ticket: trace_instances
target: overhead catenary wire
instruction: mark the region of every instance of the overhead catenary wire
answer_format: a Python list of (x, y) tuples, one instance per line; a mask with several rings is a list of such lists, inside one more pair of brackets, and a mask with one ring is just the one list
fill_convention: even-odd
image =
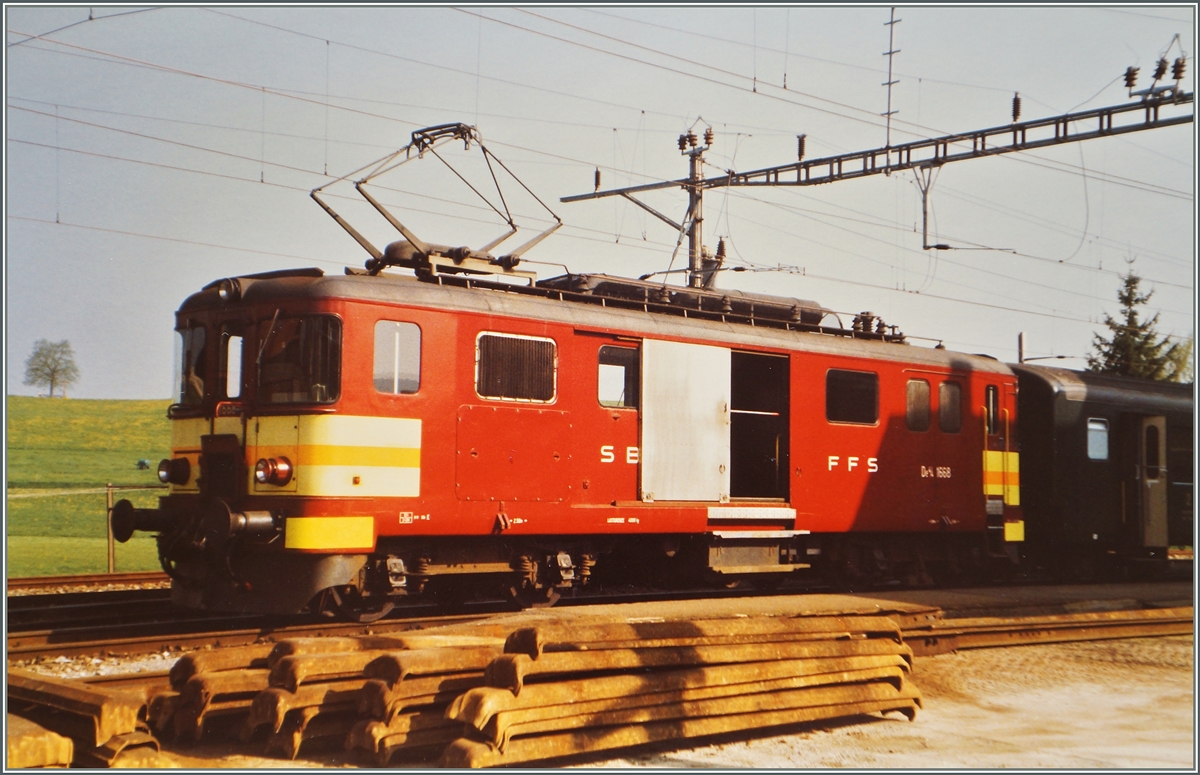
[[(328, 102), (327, 100), (325, 104), (327, 109), (328, 109)], [(579, 160), (572, 160), (574, 162)], [(527, 150), (533, 150), (531, 149), (524, 149)], [(561, 158), (567, 158), (565, 157), (558, 157)], [(538, 151), (532, 151), (536, 153)], [(513, 146), (516, 147), (518, 146)]]
[[(213, 153), (229, 157), (254, 161), (248, 157), (177, 141), (137, 132), (130, 130), (120, 129), (77, 119), (64, 119), (85, 125), (128, 134), (184, 147)], [(265, 161), (265, 157), (260, 157), (259, 164), (270, 164), (285, 169), (313, 174), (320, 174), (313, 170), (307, 170), (302, 168)], [(39, 115), (50, 116), (47, 112), (33, 110), (28, 108), (13, 107), (18, 110), (22, 110)], [(868, 225), (874, 225), (867, 221), (858, 221)], [(1064, 290), (1063, 292), (1075, 294), (1073, 291)], [(750, 197), (746, 197), (758, 201), (765, 201)], [(262, 182), (262, 177), (260, 173), (260, 182)], [(989, 274), (998, 274), (989, 272)]]
[[(272, 162), (268, 162), (263, 159), (256, 160), (251, 157), (217, 150), (182, 142), (154, 136), (129, 130), (119, 129), (77, 119), (64, 119), (85, 125), (127, 134), (139, 137), (158, 141), (191, 149), (209, 152), (220, 155), (252, 162), (257, 161), (263, 164), (299, 172), (315, 175), (322, 174), (315, 170), (311, 170)], [(744, 198), (778, 207), (786, 210), (790, 210), (805, 217), (814, 217), (805, 214), (796, 208), (789, 208), (788, 206), (770, 202), (741, 192), (735, 194)], [(877, 219), (875, 222), (859, 219), (851, 219), (844, 216), (831, 216), (864, 224), (865, 225), (886, 226), (886, 224), (881, 224)], [(976, 268), (976, 270), (1008, 279), (1016, 279), (1020, 282), (1020, 278), (1012, 278), (1002, 274)], [(30, 109), (17, 107), (16, 109), (21, 110), (40, 115), (49, 116), (50, 114), (41, 111), (37, 111)], [(857, 236), (864, 237), (878, 241), (882, 241), (877, 238), (871, 237), (860, 232), (855, 232)], [(1076, 292), (1064, 289), (1060, 289), (1062, 292), (1074, 295), (1083, 295)], [(489, 204), (494, 211), (503, 216), (494, 206)], [(262, 178), (260, 173), (260, 182), (263, 182)], [(1152, 281), (1155, 278), (1147, 278)], [(1088, 295), (1087, 298), (1095, 298)]]
[[(80, 48), (87, 51), (128, 63), (188, 76), (212, 80), (230, 85), (256, 90), (267, 87), (242, 83), (166, 66), (162, 66), (126, 57), (76, 46), (75, 48)], [(247, 19), (230, 14), (215, 11), (211, 9), (202, 9), (211, 12), (216, 13), (253, 24), (260, 24), (264, 26), (315, 40), (324, 40), (323, 38), (295, 31), (279, 26)], [(1056, 165), (1065, 168), (1071, 166), (1047, 160), (1043, 163), (1028, 158), (1005, 155), (1001, 157), (1013, 162), (1038, 166)], [(342, 106), (335, 106), (340, 109), (363, 115), (367, 115), (384, 120), (399, 121), (413, 127), (420, 127), (419, 122), (412, 122), (353, 109)], [(353, 49), (405, 61), (416, 62), (415, 60), (388, 53), (349, 44), (337, 43)], [(296, 99), (318, 105), (327, 104), (318, 100), (301, 97), (295, 97), (293, 93), (282, 90), (269, 90), (281, 96), (292, 96)], [(1170, 196), (1188, 199), (1192, 198), (1190, 193), (1160, 188), (1157, 192)], [(526, 86), (530, 88), (550, 92), (560, 96), (575, 96), (552, 90), (547, 90), (501, 79), (493, 79), (511, 85)], [(467, 72), (440, 65), (418, 62), (418, 64), (426, 64), (431, 67), (462, 73)], [(1145, 184), (1124, 179), (1130, 186), (1137, 188), (1145, 188)], [(62, 43), (58, 41), (46, 41), (64, 46), (71, 46), (71, 44)], [(612, 103), (599, 101), (617, 107), (628, 107)], [(1063, 169), (1062, 171), (1079, 173), (1073, 169)], [(524, 150), (537, 153), (534, 149), (525, 148)], [(925, 135), (918, 134), (913, 136), (925, 138)], [(835, 115), (842, 115), (829, 111), (821, 111), (831, 113)], [(520, 25), (509, 25), (518, 27)], [(588, 100), (594, 102), (597, 100)]]

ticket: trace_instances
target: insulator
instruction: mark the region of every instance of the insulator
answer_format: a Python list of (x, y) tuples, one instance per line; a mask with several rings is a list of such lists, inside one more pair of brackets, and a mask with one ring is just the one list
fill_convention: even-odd
[(806, 134), (801, 134), (797, 136), (798, 144), (797, 149), (798, 161), (802, 160), (805, 154), (806, 138)]
[(726, 243), (723, 237), (719, 238), (716, 256), (718, 259), (722, 259), (726, 257)]
[(681, 134), (678, 139), (678, 144), (680, 152), (686, 151), (687, 147), (687, 135)]
[(1168, 68), (1168, 62), (1166, 58), (1160, 58), (1157, 63), (1154, 73), (1154, 80), (1157, 81), (1164, 77)]
[(1182, 56), (1175, 59), (1172, 68), (1172, 75), (1175, 81), (1183, 80), (1186, 64), (1186, 58)]
[(704, 140), (705, 144), (711, 146), (713, 142), (714, 136), (713, 129), (709, 126), (705, 131), (704, 136)]
[(430, 566), (430, 558), (423, 556), (417, 559), (413, 566), (411, 574), (423, 576), (429, 574)]
[(1124, 76), (1126, 87), (1130, 89), (1134, 88), (1140, 68), (1131, 66), (1126, 69)]
[(1018, 93), (1015, 93), (1012, 101), (1012, 120), (1015, 124), (1019, 119), (1021, 111), (1021, 100)]
[(594, 175), (595, 183), (595, 190), (599, 190), (601, 183), (601, 173), (597, 166), (595, 170), (595, 177)]
[(695, 148), (698, 144), (698, 139), (694, 132), (689, 130), (686, 136), (687, 142), (690, 147)]

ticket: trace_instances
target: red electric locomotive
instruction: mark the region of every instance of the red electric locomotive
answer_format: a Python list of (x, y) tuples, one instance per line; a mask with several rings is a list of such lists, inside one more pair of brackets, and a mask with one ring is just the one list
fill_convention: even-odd
[(179, 602), (208, 609), (296, 612), (312, 602), (381, 612), (394, 595), (475, 587), (492, 579), (531, 602), (603, 578), (640, 574), (773, 580), (816, 564), (833, 573), (911, 575), (980, 565), (988, 555), (1007, 557), (1024, 533), (1018, 494), (1015, 375), (990, 358), (910, 346), (863, 316), (849, 330), (824, 325), (825, 311), (811, 302), (574, 274), (522, 287), (457, 277), (326, 276), (319, 270), (296, 270), (221, 280), (187, 299), (176, 316), (182, 343), (181, 392), (172, 410), (172, 454), (159, 471), (172, 488), (157, 510), (115, 509), (117, 537), (154, 529)]
[[(915, 346), (867, 312), (847, 327), (816, 302), (597, 275), (568, 275), (538, 282), (514, 269), (519, 257), (426, 244), (389, 216), (406, 238), (379, 252), (342, 222), (374, 255), (367, 268), (336, 277), (305, 269), (223, 279), (186, 299), (176, 315), (181, 348), (179, 400), (171, 408), (172, 452), (158, 473), (171, 487), (157, 509), (113, 508), (114, 535), (124, 541), (136, 530), (156, 531), (162, 567), (172, 576), (175, 601), (196, 608), (264, 612), (334, 609), (365, 620), (386, 613), (400, 596), (505, 589), (524, 605), (550, 602), (564, 591), (600, 582), (690, 583), (749, 579), (768, 586), (797, 571), (857, 579), (938, 577), (1016, 561), (1024, 525), (1019, 500), (1016, 377), (995, 359)], [(388, 265), (412, 268), (415, 277), (381, 272)]]

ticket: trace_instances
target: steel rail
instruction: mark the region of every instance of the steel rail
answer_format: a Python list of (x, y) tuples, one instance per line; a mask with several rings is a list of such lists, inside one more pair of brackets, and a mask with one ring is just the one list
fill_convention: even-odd
[(68, 575), (7, 578), (7, 590), (31, 590), (54, 589), (64, 587), (96, 587), (114, 584), (135, 584), (164, 583), (169, 581), (169, 577), (161, 571), (132, 572)]
[[(103, 638), (94, 638), (95, 628), (72, 631), (44, 630), (10, 634), (7, 640), (8, 658), (21, 660), (50, 656), (81, 656), (99, 654), (133, 655), (207, 647), (221, 647), (243, 645), (289, 638), (338, 636), (347, 637), (408, 631), (442, 625), (470, 622), (485, 618), (483, 614), (472, 613), (459, 615), (438, 615), (415, 618), (382, 620), (371, 624), (332, 622), (290, 624), (262, 623), (261, 617), (249, 616), (228, 620), (230, 624), (258, 621), (259, 625), (179, 632), (146, 632), (144, 626), (141, 633), (133, 626), (126, 628), (126, 634)], [(169, 622), (166, 627), (177, 626), (178, 622)], [(204, 621), (204, 625), (213, 625), (214, 621)]]
[(1194, 634), (1194, 607), (1187, 606), (1175, 608), (1156, 608), (1041, 616), (948, 619), (903, 630), (902, 636), (917, 656), (928, 656), (965, 649), (984, 648), (1128, 638)]

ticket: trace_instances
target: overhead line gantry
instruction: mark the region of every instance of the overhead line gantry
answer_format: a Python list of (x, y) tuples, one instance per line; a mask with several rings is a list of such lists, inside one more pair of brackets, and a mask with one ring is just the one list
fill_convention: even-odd
[[(687, 232), (689, 243), (688, 283), (690, 287), (711, 287), (720, 258), (708, 258), (702, 245), (703, 193), (707, 189), (741, 186), (811, 186), (912, 169), (927, 172), (948, 163), (1035, 149), (1194, 122), (1192, 114), (1165, 117), (1159, 114), (1176, 107), (1193, 104), (1193, 94), (1168, 86), (1146, 89), (1142, 101), (1026, 121), (1018, 121), (1019, 100), (1014, 97), (1014, 119), (1011, 124), (804, 161), (805, 135), (798, 135), (798, 161), (746, 172), (727, 171), (724, 175), (702, 178), (703, 153), (711, 147), (713, 137), (711, 128), (706, 129), (702, 146), (693, 131), (679, 137), (680, 151), (689, 157), (690, 174), (688, 178), (600, 191), (598, 172), (596, 192), (564, 197), (559, 201), (572, 202), (620, 195), (654, 215), (681, 233)], [(689, 205), (682, 223), (678, 223), (632, 196), (636, 193), (678, 187), (689, 191)], [(929, 245), (926, 237), (923, 249), (947, 249), (947, 245)], [(928, 192), (929, 180), (924, 178), (922, 188), (923, 204)]]

